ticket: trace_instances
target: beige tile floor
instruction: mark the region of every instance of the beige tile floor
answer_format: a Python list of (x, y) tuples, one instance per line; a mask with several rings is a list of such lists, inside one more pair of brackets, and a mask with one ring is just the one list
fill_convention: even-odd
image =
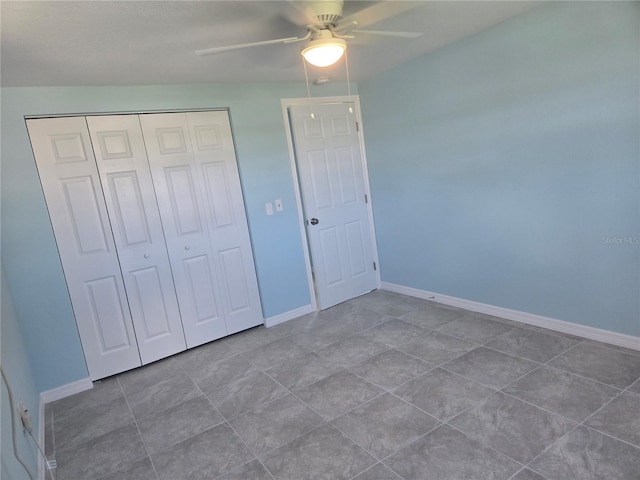
[(99, 382), (90, 390), (45, 406), (47, 455), (57, 458), (57, 480), (196, 480), (203, 479), (274, 480), (398, 480), (403, 479), (466, 480), (640, 479), (640, 353), (383, 291), (376, 291), (330, 309), (268, 329), (260, 327), (222, 339), (153, 364)]

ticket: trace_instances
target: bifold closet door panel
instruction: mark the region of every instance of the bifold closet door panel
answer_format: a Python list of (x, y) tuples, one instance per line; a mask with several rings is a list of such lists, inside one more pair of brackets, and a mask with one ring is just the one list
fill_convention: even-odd
[(196, 168), (205, 193), (207, 209), (207, 219), (211, 234), (210, 241), (218, 262), (223, 290), (227, 296), (225, 315), (229, 334), (237, 332), (263, 323), (262, 312), (254, 262), (232, 132), (228, 112), (224, 111), (211, 111), (207, 112), (187, 112), (186, 116), (194, 153)]
[(84, 116), (27, 120), (27, 126), (60, 256), (90, 376), (95, 380), (140, 366), (141, 362), (110, 225), (86, 122)]
[[(190, 126), (191, 113), (149, 114), (140, 117), (180, 299), (184, 298), (189, 309), (182, 308), (187, 345), (191, 346), (231, 334), (263, 323), (261, 307), (227, 111), (201, 112)], [(235, 229), (235, 234), (227, 235), (221, 232)], [(235, 229), (236, 224), (244, 225), (245, 228)], [(180, 297), (181, 283), (185, 295)], [(221, 243), (218, 239), (229, 239)]]
[(142, 363), (146, 364), (185, 350), (186, 346), (174, 283), (142, 134), (137, 115), (87, 116), (88, 124), (120, 264), (136, 334)]
[(139, 116), (141, 123), (167, 245), (182, 315), (183, 327), (188, 347), (193, 347), (227, 335), (227, 330), (224, 319), (223, 297), (216, 272), (216, 267), (210, 246), (201, 189), (193, 163), (193, 155), (187, 127), (170, 120), (174, 114), (147, 114)]

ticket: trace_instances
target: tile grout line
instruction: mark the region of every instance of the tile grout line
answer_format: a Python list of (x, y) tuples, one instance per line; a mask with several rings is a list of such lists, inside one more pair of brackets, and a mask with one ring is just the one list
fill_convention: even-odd
[(357, 476), (358, 477), (363, 474), (372, 470), (378, 465), (383, 465), (383, 467), (389, 469), (396, 478), (394, 479), (386, 479), (389, 480), (405, 480), (389, 467), (387, 465), (380, 461), (378, 461), (378, 462), (359, 473), (347, 480), (357, 480)]
[[(246, 443), (244, 440), (233, 427), (230, 422), (220, 411), (198, 384), (189, 374), (178, 361), (179, 366), (191, 380), (203, 396), (215, 410), (223, 421), (220, 423), (211, 427), (205, 431), (209, 430), (218, 426), (226, 423), (227, 425), (233, 432), (247, 449), (254, 457), (254, 458), (243, 464), (237, 466), (228, 472), (224, 472), (216, 478), (219, 478), (255, 460), (259, 462), (268, 473), (273, 478), (270, 471), (266, 467), (261, 460)], [(201, 432), (195, 435), (197, 435), (204, 432)], [(184, 441), (189, 439), (185, 439)]]
[[(315, 427), (280, 445), (269, 450), (268, 454), (291, 443), (305, 435), (324, 426), (328, 426), (337, 430), (342, 435), (351, 441), (369, 455), (376, 460), (376, 464), (373, 465), (365, 470), (365, 471), (382, 462), (358, 442), (352, 438), (333, 423), (335, 419), (347, 414), (355, 409), (372, 401), (380, 397), (389, 392), (385, 389), (363, 378), (343, 367), (333, 362), (332, 363), (342, 369), (341, 370), (315, 382), (301, 386), (300, 388), (307, 387), (323, 381), (324, 380), (343, 371), (351, 373), (365, 381), (372, 384), (381, 389), (381, 392), (372, 398), (353, 407), (345, 412), (330, 420), (327, 419), (310, 405), (302, 399), (292, 390), (283, 385), (264, 370), (261, 371), (279, 385), (286, 389), (289, 393), (301, 402), (308, 408), (323, 419), (323, 423)], [(329, 361), (332, 361), (313, 349), (310, 349), (310, 351)], [(274, 402), (279, 399), (277, 399), (260, 406), (262, 407)], [(368, 330), (367, 328), (352, 335)], [(354, 478), (361, 474), (364, 472), (359, 472)], [(330, 344), (320, 347), (320, 348), (324, 348)], [(255, 408), (251, 410), (242, 414), (244, 414), (254, 410)], [(393, 349), (389, 348), (385, 352)], [(404, 403), (409, 403), (401, 399)], [(265, 466), (265, 469), (269, 470)], [(374, 328), (375, 326), (369, 327)]]
[[(575, 425), (562, 435), (548, 445), (537, 455), (528, 462), (527, 465), (531, 465), (536, 460), (542, 456), (562, 440), (567, 437), (573, 432), (579, 428), (582, 427), (589, 429), (613, 439), (620, 441), (640, 450), (640, 447), (637, 446), (616, 437), (584, 424), (588, 418), (590, 418), (620, 395), (623, 392), (619, 392), (616, 396), (611, 399), (581, 422), (575, 422), (574, 420)], [(537, 473), (532, 467), (526, 467)]]
[(517, 480), (516, 478), (520, 473), (525, 471), (528, 469), (533, 472), (540, 476), (543, 480), (550, 480), (546, 477), (545, 477), (531, 468), (527, 466), (525, 466), (519, 470), (512, 475), (508, 480)]
[[(221, 416), (232, 430), (238, 437), (249, 451), (255, 456), (254, 460), (257, 460), (272, 478), (276, 479), (264, 463), (261, 457), (256, 454), (246, 443), (242, 437), (233, 427), (230, 422), (234, 419), (260, 408), (264, 407), (284, 398), (287, 395), (292, 395), (306, 406), (309, 408), (323, 420), (322, 424), (312, 428), (294, 438), (287, 441), (280, 445), (269, 450), (266, 454), (268, 454), (280, 448), (318, 428), (329, 423), (317, 412), (301, 399), (292, 391), (278, 381), (265, 371), (266, 369), (256, 366), (259, 372), (263, 374), (287, 392), (281, 396), (239, 414), (229, 419), (227, 419), (219, 412)], [(207, 395), (203, 391), (203, 395), (213, 404)], [(244, 355), (250, 351), (239, 354), (249, 361)]]
[[(480, 441), (485, 446), (491, 448), (510, 459), (525, 466), (525, 467), (531, 463), (561, 439), (581, 425), (581, 423), (549, 410), (507, 393), (502, 390), (507, 387), (523, 378), (529, 374), (541, 368), (542, 364), (533, 370), (523, 375), (501, 389), (496, 389), (496, 391), (486, 397), (479, 403), (471, 406), (450, 418), (445, 422), (448, 426), (457, 430), (461, 433), (468, 436), (465, 432), (449, 422), (470, 410), (485, 402), (489, 397), (499, 393), (519, 401), (546, 412), (547, 413), (567, 420), (573, 424), (566, 432), (548, 445), (537, 455), (530, 460), (526, 464), (514, 459), (494, 448)], [(473, 380), (461, 375), (459, 375), (468, 380)], [(487, 386), (485, 384), (480, 385)]]
[(617, 390), (624, 391), (628, 389), (628, 387), (623, 388), (616, 385), (608, 384), (600, 381), (580, 374), (566, 369), (545, 363), (542, 366), (552, 369), (559, 372), (565, 373), (584, 380), (603, 386), (616, 389)]
[(526, 464), (518, 460), (512, 458), (508, 455), (487, 444), (483, 441), (476, 439), (472, 436), (461, 430), (457, 427), (446, 422), (446, 426), (455, 430), (463, 435), (467, 438), (479, 444), (484, 448), (486, 448), (509, 460), (510, 461), (515, 463), (519, 465), (523, 468), (528, 468)]
[(593, 430), (607, 436), (623, 442), (628, 444), (636, 448), (640, 449), (640, 445), (634, 444), (624, 439), (618, 437), (614, 435), (603, 431), (595, 427), (586, 424), (586, 422), (608, 406), (609, 405), (624, 394), (627, 390), (621, 390), (613, 397), (581, 422), (581, 425), (585, 427)]
[(133, 412), (126, 394), (122, 385), (120, 381), (120, 377), (116, 375), (116, 380), (121, 391), (134, 422), (142, 443), (144, 447), (153, 470), (157, 480), (161, 479), (160, 478), (154, 462), (151, 455), (148, 447), (140, 429), (138, 422)]
[(543, 455), (554, 447), (563, 439), (567, 437), (578, 428), (582, 425), (580, 423), (576, 423), (573, 427), (567, 430), (564, 434), (560, 436), (555, 440), (547, 445), (535, 456), (527, 462), (527, 467), (534, 471), (534, 469), (528, 466), (535, 462), (539, 458), (543, 456)]
[(585, 424), (581, 424), (578, 426), (582, 426), (590, 430), (592, 430), (598, 433), (610, 438), (621, 442), (633, 447), (639, 451), (638, 454), (640, 454), (640, 445), (637, 445), (632, 443), (628, 441), (615, 436), (609, 433), (601, 431), (598, 429)]
[(219, 478), (253, 461), (258, 461), (269, 475), (273, 477), (273, 476), (260, 457), (256, 455), (252, 449), (249, 446), (238, 432), (234, 429), (229, 420), (224, 420), (227, 425), (238, 438), (249, 452), (253, 455), (253, 459), (241, 465), (236, 466), (231, 470), (223, 473), (215, 478)]
[[(607, 387), (619, 390), (612, 398), (607, 401), (600, 407), (588, 416), (583, 421), (578, 421), (548, 409), (548, 408), (535, 404), (514, 394), (503, 391), (507, 388), (532, 373), (539, 370), (546, 365), (542, 364), (534, 369), (518, 378), (500, 389), (481, 383), (464, 376), (448, 370), (444, 367), (440, 367), (449, 372), (476, 383), (482, 386), (491, 388), (495, 390), (492, 394), (487, 396), (483, 401), (487, 399), (490, 396), (499, 393), (517, 400), (536, 408), (569, 421), (577, 426), (581, 425), (603, 408), (621, 395), (624, 391), (616, 387), (598, 382), (595, 382)], [(460, 412), (446, 421), (448, 422), (464, 412)], [(573, 373), (562, 370), (556, 369), (564, 373), (572, 374)], [(584, 377), (579, 377), (588, 380), (591, 380)], [(599, 431), (599, 430), (594, 428), (594, 430)]]

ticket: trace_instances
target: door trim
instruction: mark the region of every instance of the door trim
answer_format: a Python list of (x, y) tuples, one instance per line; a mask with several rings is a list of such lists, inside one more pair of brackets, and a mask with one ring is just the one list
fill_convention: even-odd
[(311, 307), (316, 312), (318, 308), (312, 272), (309, 243), (302, 205), (302, 199), (298, 169), (297, 168), (292, 133), (292, 127), (287, 110), (290, 106), (332, 103), (354, 103), (356, 118), (359, 125), (358, 138), (362, 161), (365, 190), (368, 197), (367, 214), (369, 220), (371, 244), (374, 260), (377, 266), (376, 273), (376, 288), (381, 289), (380, 267), (375, 232), (375, 227), (372, 208), (372, 197), (370, 189), (367, 160), (363, 133), (364, 129), (362, 119), (359, 95), (335, 96), (307, 98), (289, 98), (281, 99), (283, 118), (290, 160), (290, 165), (293, 182), (300, 232), (303, 243), (303, 249)]

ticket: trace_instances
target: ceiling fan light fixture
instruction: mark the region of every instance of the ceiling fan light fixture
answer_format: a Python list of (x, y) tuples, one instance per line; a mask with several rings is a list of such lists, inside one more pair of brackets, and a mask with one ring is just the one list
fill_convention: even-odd
[(301, 52), (306, 61), (315, 66), (320, 67), (326, 67), (334, 64), (343, 56), (346, 49), (346, 41), (339, 38), (322, 38), (311, 41)]

